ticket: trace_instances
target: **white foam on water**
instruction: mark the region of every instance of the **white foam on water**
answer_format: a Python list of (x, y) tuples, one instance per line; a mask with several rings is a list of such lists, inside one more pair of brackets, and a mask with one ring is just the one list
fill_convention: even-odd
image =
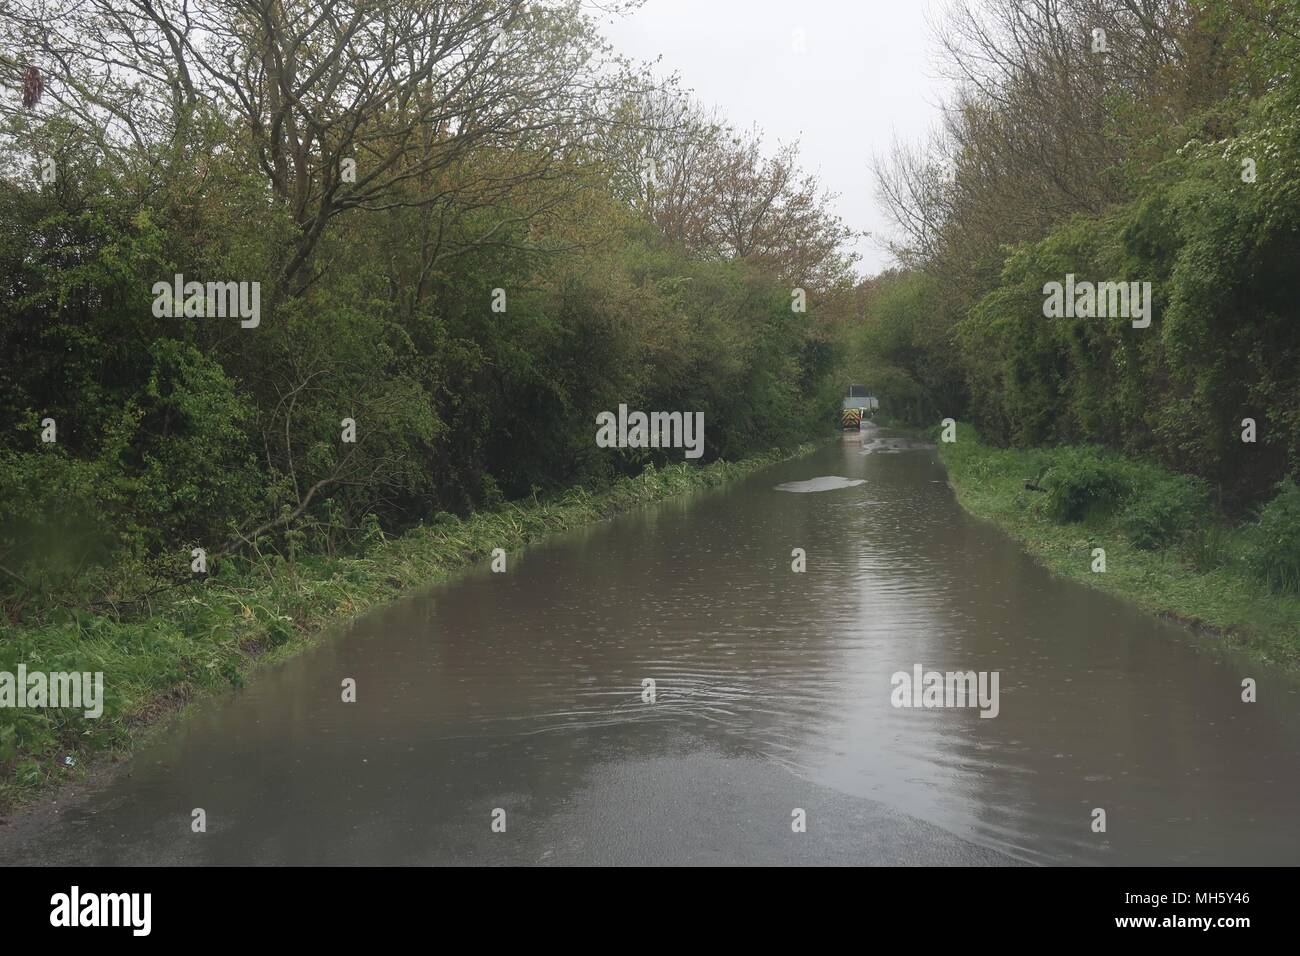
[(865, 479), (849, 479), (838, 476), (823, 476), (803, 481), (789, 482), (775, 486), (775, 490), (798, 493), (806, 493), (828, 491), (857, 486), (865, 483)]

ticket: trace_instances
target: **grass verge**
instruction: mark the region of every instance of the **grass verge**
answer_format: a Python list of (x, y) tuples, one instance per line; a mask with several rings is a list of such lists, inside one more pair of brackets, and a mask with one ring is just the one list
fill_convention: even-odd
[(639, 477), (622, 479), (597, 494), (578, 487), (553, 500), (515, 503), (463, 519), (444, 513), (396, 538), (377, 533), (362, 553), (347, 557), (308, 556), (289, 562), (277, 555), (254, 561), (226, 561), (215, 577), (175, 590), (135, 619), (76, 611), (44, 625), (0, 628), (0, 671), (16, 675), (19, 662), (30, 672), (104, 672), (103, 714), (97, 719), (86, 718), (81, 710), (0, 707), (0, 811), (15, 809), (51, 787), (83, 773), (87, 765), (123, 756), (160, 717), (173, 713), (198, 696), (238, 686), (255, 662), (282, 658), (308, 645), (323, 629), (347, 621), (412, 589), (445, 580), (451, 573), (489, 556), (494, 548), (515, 549), (545, 537), (689, 491), (717, 486), (777, 461), (803, 454), (815, 446), (805, 445), (791, 451), (774, 451), (737, 462), (718, 461), (703, 467), (682, 463), (647, 469)]
[[(1149, 464), (1086, 448), (1000, 449), (983, 444), (972, 428), (959, 424), (956, 442), (937, 444), (959, 503), (971, 514), (998, 524), (1052, 571), (1119, 596), (1151, 612), (1216, 635), (1261, 659), (1294, 670), (1300, 669), (1300, 596), (1272, 592), (1249, 567), (1258, 554), (1258, 528), (1250, 523), (1234, 526), (1184, 488), (1191, 480)], [(1094, 548), (1105, 549), (1106, 572), (1093, 572)], [(1089, 491), (1096, 491), (1097, 502), (1089, 501)], [(1066, 477), (1052, 483), (1053, 474)]]

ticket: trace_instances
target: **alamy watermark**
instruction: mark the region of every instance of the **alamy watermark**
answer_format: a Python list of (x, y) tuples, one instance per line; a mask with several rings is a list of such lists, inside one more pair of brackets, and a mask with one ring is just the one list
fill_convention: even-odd
[(50, 925), (57, 928), (98, 927), (130, 927), (135, 937), (149, 936), (151, 929), (151, 893), (83, 893), (77, 885), (73, 885), (68, 893), (56, 893), (51, 898)]
[(0, 670), (0, 708), (64, 708), (83, 709), (85, 718), (95, 719), (102, 715), (104, 672), (56, 672), (28, 671), (25, 664), (18, 664), (17, 674)]
[(1052, 281), (1043, 285), (1043, 316), (1050, 318), (1101, 318), (1116, 317), (1132, 319), (1132, 328), (1146, 328), (1150, 326), (1152, 314), (1152, 282), (1076, 282), (1073, 273), (1066, 275), (1064, 283)]
[(603, 411), (596, 415), (596, 444), (602, 448), (685, 448), (685, 458), (692, 459), (702, 457), (704, 447), (704, 412), (628, 412), (627, 404), (619, 404), (618, 413)]
[(897, 708), (979, 707), (981, 718), (995, 718), (999, 712), (999, 672), (974, 671), (954, 672), (923, 671), (922, 665), (916, 663), (911, 674), (905, 671), (895, 672), (891, 678), (891, 705)]
[(242, 328), (256, 328), (260, 323), (260, 282), (185, 282), (182, 274), (176, 273), (172, 284), (162, 280), (154, 284), (151, 290), (155, 297), (152, 308), (153, 315), (158, 318), (213, 318), (240, 317)]

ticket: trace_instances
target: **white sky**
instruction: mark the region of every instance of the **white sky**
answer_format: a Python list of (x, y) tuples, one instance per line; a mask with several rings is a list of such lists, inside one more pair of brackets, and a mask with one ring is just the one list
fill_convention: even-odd
[[(819, 175), (826, 189), (839, 194), (835, 209), (851, 229), (886, 235), (890, 228), (875, 200), (870, 164), (873, 155), (885, 156), (894, 137), (918, 143), (939, 123), (939, 104), (946, 86), (935, 71), (927, 19), (942, 12), (936, 0), (648, 0), (630, 17), (606, 18), (605, 34), (618, 51), (635, 60), (655, 61), (663, 74), (679, 73), (682, 85), (707, 107), (716, 106), (736, 128), (760, 127), (769, 151), (778, 143), (800, 139), (802, 167)], [(864, 239), (857, 244), (859, 272), (869, 276), (889, 265), (889, 257), (876, 240)], [(805, 53), (795, 53), (795, 31), (802, 31)]]

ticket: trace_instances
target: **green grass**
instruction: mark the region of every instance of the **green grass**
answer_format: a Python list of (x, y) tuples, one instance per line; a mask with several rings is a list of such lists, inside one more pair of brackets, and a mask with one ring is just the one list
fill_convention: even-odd
[[(1292, 669), (1300, 668), (1300, 597), (1273, 593), (1247, 567), (1255, 529), (1249, 525), (1232, 527), (1218, 514), (1211, 514), (1178, 541), (1150, 551), (1136, 546), (1126, 531), (1121, 509), (1097, 509), (1077, 523), (1058, 523), (1049, 517), (1050, 493), (1025, 488), (1025, 479), (1036, 479), (1057, 462), (1079, 454), (1081, 449), (998, 449), (982, 444), (972, 428), (959, 424), (956, 442), (937, 445), (959, 502), (969, 513), (997, 524), (1054, 572), (1124, 598), (1147, 610), (1222, 635), (1230, 644), (1244, 648), (1259, 658)], [(1149, 463), (1115, 457), (1108, 460), (1127, 479), (1130, 506), (1143, 504), (1143, 496), (1177, 477)], [(1092, 572), (1092, 548), (1105, 548), (1106, 573)]]
[(639, 477), (621, 480), (597, 494), (578, 487), (553, 500), (515, 503), (463, 519), (444, 514), (396, 538), (377, 535), (363, 553), (348, 557), (304, 556), (291, 563), (276, 555), (255, 562), (227, 560), (214, 577), (170, 592), (134, 618), (74, 611), (41, 625), (0, 628), (0, 671), (15, 672), (20, 661), (30, 670), (104, 672), (104, 713), (99, 719), (87, 719), (80, 710), (0, 708), (0, 809), (9, 809), (81, 771), (96, 758), (124, 755), (161, 716), (172, 713), (196, 697), (238, 685), (255, 662), (282, 658), (309, 644), (320, 631), (389, 601), (405, 591), (434, 583), (502, 548), (509, 552), (547, 536), (688, 491), (717, 486), (779, 460), (808, 452), (811, 444), (789, 452), (775, 451), (736, 462), (650, 467)]

